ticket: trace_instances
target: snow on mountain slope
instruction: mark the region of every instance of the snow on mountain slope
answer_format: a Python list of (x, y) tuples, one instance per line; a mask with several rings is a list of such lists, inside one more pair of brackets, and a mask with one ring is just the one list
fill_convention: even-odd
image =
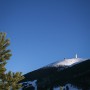
[[(61, 88), (64, 90), (81, 90), (83, 89), (79, 89), (75, 87), (70, 84), (67, 84)], [(53, 88), (53, 90), (61, 90), (60, 87), (55, 87), (57, 88)]]
[(69, 59), (64, 59), (63, 61), (59, 61), (52, 63), (46, 66), (48, 67), (52, 67), (65, 66), (71, 66), (75, 64), (79, 63), (85, 60), (86, 59), (78, 58), (73, 58)]
[(32, 80), (34, 81), (27, 81), (22, 83), (22, 86), (24, 86), (20, 89), (18, 90), (23, 90), (23, 88), (26, 89), (24, 88), (34, 87), (34, 90), (37, 90), (37, 80)]

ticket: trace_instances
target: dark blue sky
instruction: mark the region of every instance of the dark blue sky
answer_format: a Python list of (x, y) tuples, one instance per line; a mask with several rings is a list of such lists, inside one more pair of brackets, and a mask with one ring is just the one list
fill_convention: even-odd
[(58, 60), (62, 60), (64, 58), (72, 58), (77, 53), (79, 57), (84, 58), (90, 58), (90, 0), (0, 0), (0, 31), (6, 32), (7, 33), (7, 37), (9, 37), (11, 41), (11, 44), (9, 48), (13, 51), (12, 52), (13, 55), (10, 61), (8, 62), (7, 69), (16, 72), (16, 71), (20, 71), (24, 73), (26, 73), (39, 68), (50, 63), (54, 62)]

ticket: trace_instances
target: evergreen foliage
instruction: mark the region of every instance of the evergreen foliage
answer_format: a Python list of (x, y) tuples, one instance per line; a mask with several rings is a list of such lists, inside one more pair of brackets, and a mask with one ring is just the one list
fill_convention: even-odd
[(5, 66), (7, 63), (7, 62), (10, 58), (12, 56), (11, 52), (12, 51), (7, 48), (10, 44), (10, 40), (8, 39), (6, 39), (6, 33), (2, 32), (0, 32), (0, 90), (19, 90), (22, 86), (23, 85), (17, 83), (24, 78), (21, 74), (23, 73), (19, 72), (14, 73), (10, 71), (6, 73), (6, 69)]

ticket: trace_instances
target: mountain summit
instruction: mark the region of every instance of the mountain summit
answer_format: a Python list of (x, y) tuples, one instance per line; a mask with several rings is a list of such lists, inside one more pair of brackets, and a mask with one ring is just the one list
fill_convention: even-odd
[(77, 55), (77, 53), (75, 57), (76, 58), (66, 59), (65, 59), (61, 61), (62, 60), (58, 61), (57, 61), (46, 66), (47, 67), (52, 67), (65, 66), (71, 66), (76, 64), (85, 60), (86, 59), (80, 58), (78, 58)]

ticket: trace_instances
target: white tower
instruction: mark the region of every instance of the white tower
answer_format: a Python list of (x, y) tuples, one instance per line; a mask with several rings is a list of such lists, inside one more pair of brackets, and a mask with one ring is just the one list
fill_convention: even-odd
[(77, 54), (76, 53), (75, 58), (77, 58)]

